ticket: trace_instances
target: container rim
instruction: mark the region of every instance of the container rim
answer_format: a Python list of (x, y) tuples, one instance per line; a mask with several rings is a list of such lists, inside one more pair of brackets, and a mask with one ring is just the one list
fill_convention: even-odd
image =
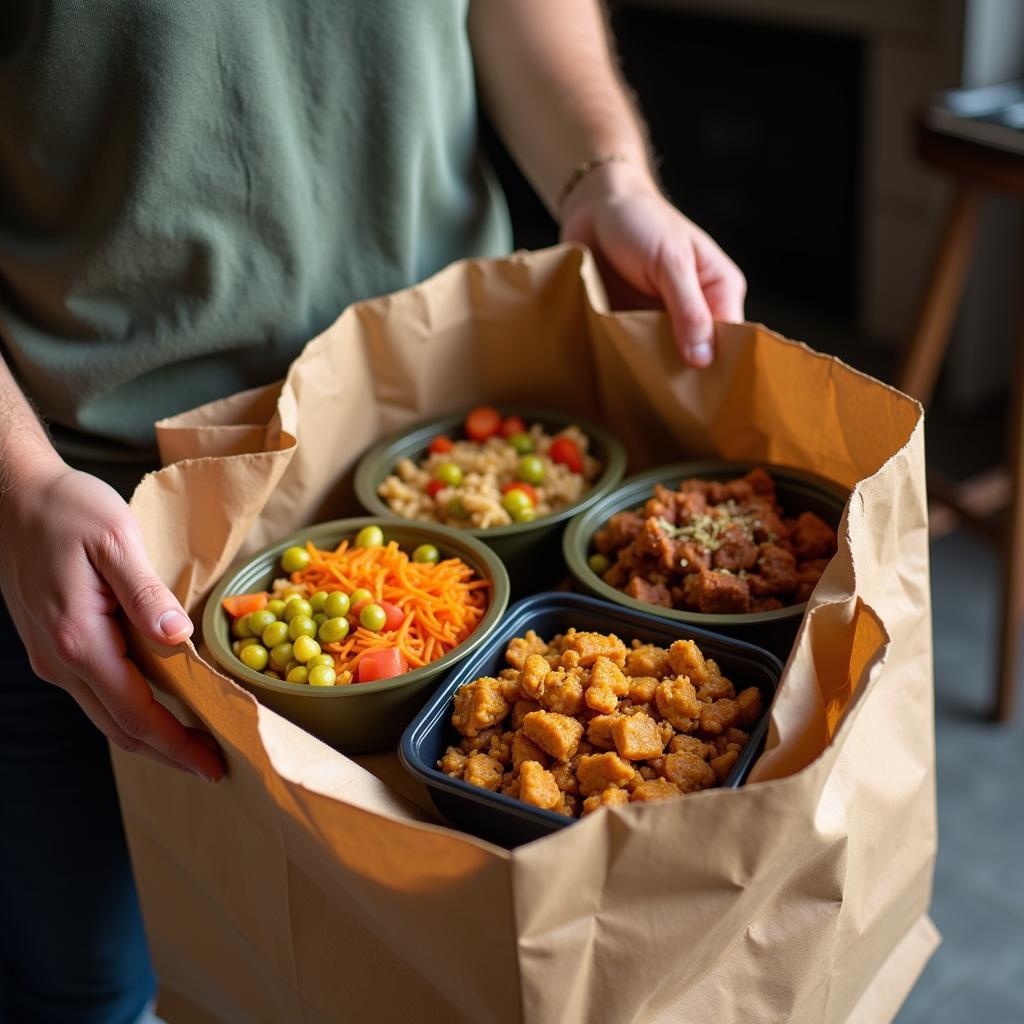
[(436, 661), (397, 677), (370, 683), (328, 687), (315, 687), (270, 678), (242, 664), (230, 649), (230, 644), (224, 646), (217, 632), (222, 598), (231, 594), (257, 562), (270, 558), (273, 566), (284, 549), (297, 543), (302, 544), (313, 532), (336, 537), (334, 543), (368, 525), (381, 525), (379, 516), (359, 516), (313, 524), (234, 562), (226, 571), (208, 596), (202, 617), (203, 641), (220, 669), (231, 677), (240, 678), (259, 689), (317, 700), (353, 699), (414, 684), (428, 676), (442, 674), (478, 648), (501, 620), (509, 600), (510, 582), (502, 561), (489, 547), (465, 532), (442, 525), (390, 518), (388, 523), (392, 529), (401, 529), (463, 557), (467, 552), (477, 573), (491, 581), (491, 601), (485, 614), (476, 628), (465, 641)]
[[(605, 427), (588, 419), (548, 409), (516, 405), (501, 405), (502, 411), (547, 426), (565, 427), (575, 425), (592, 440), (596, 441), (604, 453), (604, 467), (588, 492), (575, 502), (557, 511), (529, 522), (485, 528), (475, 527), (466, 528), (452, 527), (462, 534), (481, 539), (520, 535), (565, 522), (614, 489), (624, 475), (627, 459), (625, 447), (620, 439)], [(370, 449), (359, 462), (354, 479), (356, 497), (364, 507), (377, 515), (417, 524), (425, 522), (399, 516), (377, 495), (377, 487), (394, 469), (399, 458), (418, 458), (436, 434), (461, 425), (473, 407), (466, 408), (421, 421), (391, 434)]]

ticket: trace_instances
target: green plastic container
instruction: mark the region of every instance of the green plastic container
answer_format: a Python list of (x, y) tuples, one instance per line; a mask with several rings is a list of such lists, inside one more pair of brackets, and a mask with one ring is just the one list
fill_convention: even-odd
[(624, 606), (734, 637), (768, 649), (785, 661), (793, 644), (806, 607), (805, 602), (770, 611), (739, 614), (710, 614), (662, 608), (635, 599), (604, 582), (588, 565), (593, 535), (617, 512), (640, 508), (652, 494), (656, 482), (674, 489), (681, 480), (695, 477), (707, 480), (729, 480), (745, 474), (758, 465), (767, 470), (775, 481), (778, 499), (787, 515), (796, 515), (805, 511), (813, 512), (838, 529), (850, 491), (822, 477), (789, 467), (760, 463), (707, 461), (668, 465), (630, 478), (572, 521), (564, 536), (563, 549), (565, 560), (579, 588), (593, 595)]
[[(581, 500), (554, 513), (532, 522), (484, 529), (464, 529), (461, 533), (480, 539), (498, 555), (508, 571), (514, 597), (531, 594), (561, 580), (565, 575), (560, 545), (566, 523), (608, 495), (622, 479), (626, 465), (626, 451), (621, 441), (603, 427), (578, 417), (553, 411), (501, 405), (502, 415), (520, 415), (528, 424), (539, 423), (551, 434), (571, 425), (577, 425), (591, 440), (591, 452), (603, 465), (602, 473)], [(404, 457), (417, 461), (424, 456), (432, 439), (442, 433), (454, 438), (464, 437), (462, 426), (468, 410), (433, 418), (390, 436), (368, 452), (358, 466), (355, 477), (355, 493), (363, 507), (378, 517), (396, 517), (378, 493), (378, 487)]]
[[(464, 532), (438, 525), (352, 517), (305, 528), (231, 567), (208, 597), (203, 617), (203, 638), (218, 666), (252, 693), (263, 704), (342, 752), (365, 752), (395, 746), (404, 729), (450, 669), (482, 644), (502, 617), (509, 599), (509, 581), (503, 565), (490, 549)], [(383, 526), (386, 541), (395, 540), (408, 553), (421, 543), (434, 543), (443, 557), (459, 557), (492, 584), (491, 601), (485, 617), (464, 643), (433, 663), (393, 679), (336, 687), (313, 687), (270, 678), (245, 666), (232, 652), (229, 617), (220, 605), (224, 596), (269, 590), (274, 579), (284, 575), (280, 567), (280, 556), (287, 547), (312, 541), (318, 548), (330, 549), (371, 523)]]

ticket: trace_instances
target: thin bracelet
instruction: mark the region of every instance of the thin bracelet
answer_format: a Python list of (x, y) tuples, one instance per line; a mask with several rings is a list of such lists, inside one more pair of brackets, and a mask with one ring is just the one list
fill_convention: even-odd
[(582, 161), (575, 167), (561, 191), (556, 204), (557, 208), (561, 207), (569, 196), (586, 176), (596, 169), (614, 162), (628, 162), (629, 158), (625, 154), (613, 153)]

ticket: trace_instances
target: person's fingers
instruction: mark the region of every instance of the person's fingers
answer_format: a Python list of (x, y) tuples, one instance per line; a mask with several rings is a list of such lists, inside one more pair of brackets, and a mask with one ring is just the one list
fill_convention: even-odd
[(54, 650), (63, 667), (82, 680), (92, 691), (118, 728), (132, 741), (146, 745), (168, 759), (213, 782), (223, 775), (222, 763), (217, 753), (183, 726), (153, 695), (151, 688), (133, 663), (126, 657), (124, 639), (115, 621), (107, 615), (64, 617), (54, 632)]
[(662, 244), (654, 266), (653, 281), (668, 311), (677, 346), (684, 361), (696, 367), (705, 367), (714, 360), (714, 321), (699, 280), (693, 246), (685, 239)]
[(95, 569), (110, 587), (130, 621), (145, 635), (158, 643), (179, 644), (193, 633), (193, 625), (178, 600), (157, 576), (146, 554), (141, 534), (133, 519), (129, 518), (110, 528), (89, 555)]
[(745, 277), (739, 269), (710, 238), (698, 237), (695, 245), (698, 276), (704, 295), (714, 319), (739, 324), (744, 318), (744, 304), (747, 286)]

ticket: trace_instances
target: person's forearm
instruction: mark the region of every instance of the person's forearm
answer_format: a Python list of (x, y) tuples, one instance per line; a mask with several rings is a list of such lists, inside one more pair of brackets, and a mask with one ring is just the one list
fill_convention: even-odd
[(469, 27), (481, 98), (503, 139), (541, 197), (556, 217), (563, 189), (580, 163), (613, 155), (625, 158), (625, 164), (603, 167), (601, 177), (642, 176), (653, 184), (645, 131), (619, 77), (610, 52), (603, 13), (597, 0), (472, 0)]
[(0, 520), (2, 520), (5, 506), (10, 495), (38, 469), (59, 462), (59, 457), (53, 448), (41, 423), (14, 378), (4, 360), (0, 356)]

